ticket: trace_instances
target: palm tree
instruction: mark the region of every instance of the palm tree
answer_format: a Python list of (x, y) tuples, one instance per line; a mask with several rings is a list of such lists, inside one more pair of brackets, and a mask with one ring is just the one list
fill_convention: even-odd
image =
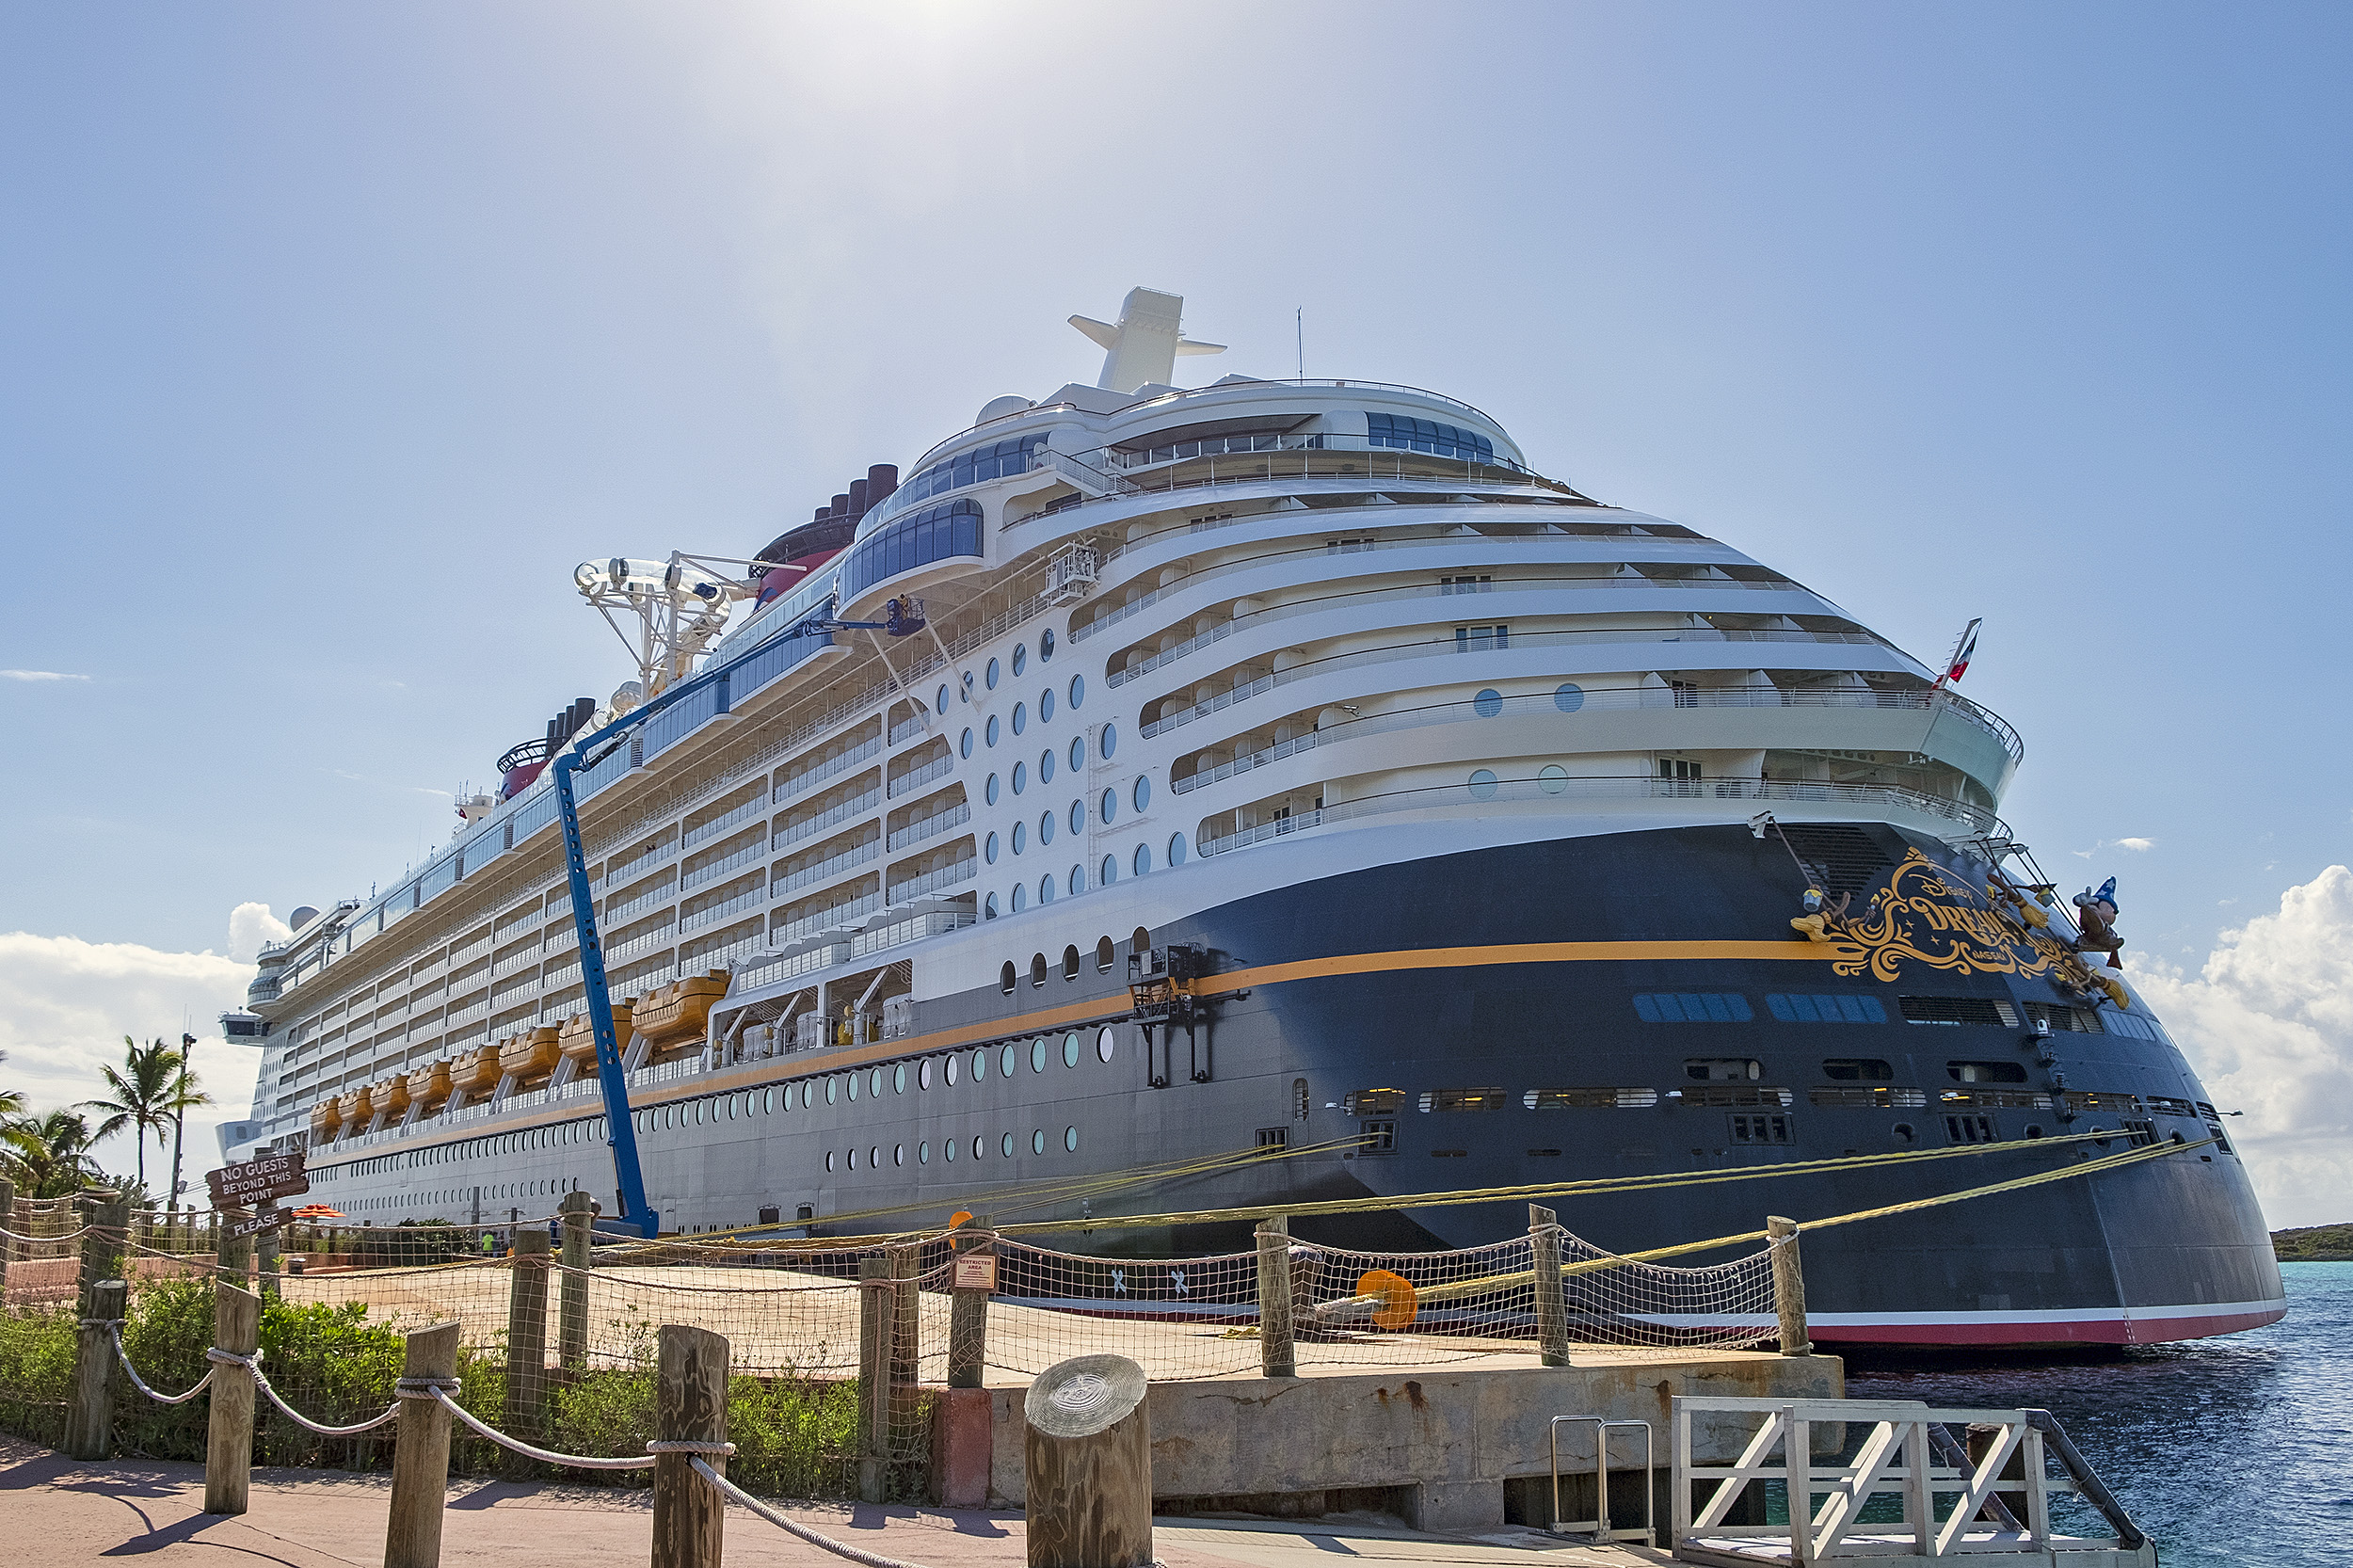
[(21, 1176), (27, 1190), (24, 1195), (37, 1198), (71, 1196), (95, 1169), (88, 1152), (93, 1138), (86, 1119), (68, 1110), (55, 1110), (40, 1117), (23, 1116), (0, 1128), (0, 1149), (12, 1175)]
[(114, 1097), (83, 1102), (84, 1108), (104, 1115), (94, 1135), (102, 1140), (129, 1126), (135, 1132), (137, 1182), (144, 1188), (144, 1139), (152, 1130), (163, 1144), (165, 1130), (172, 1124), (175, 1112), (171, 1105), (179, 1077), (185, 1071), (180, 1054), (160, 1039), (144, 1048), (126, 1034), (123, 1068), (104, 1067), (101, 1073)]
[(185, 1112), (212, 1103), (211, 1096), (201, 1092), (200, 1083), (188, 1062), (196, 1041), (192, 1034), (184, 1034), (181, 1050), (176, 1053), (177, 1070), (164, 1108), (171, 1113), (173, 1122), (171, 1183), (168, 1203), (169, 1208), (176, 1210), (179, 1201)]
[[(18, 1090), (0, 1090), (0, 1119), (12, 1118), (23, 1114), (25, 1104), (24, 1095)], [(6, 1063), (8, 1053), (0, 1049), (0, 1063)]]

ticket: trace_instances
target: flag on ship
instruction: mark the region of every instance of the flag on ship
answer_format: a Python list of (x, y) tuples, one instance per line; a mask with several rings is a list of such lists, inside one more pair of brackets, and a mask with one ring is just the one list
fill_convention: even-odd
[(1939, 683), (1958, 683), (1964, 674), (1973, 657), (1979, 629), (1982, 623), (1980, 616), (1970, 621), (1958, 642), (1955, 649), (1948, 662), (1948, 667)]

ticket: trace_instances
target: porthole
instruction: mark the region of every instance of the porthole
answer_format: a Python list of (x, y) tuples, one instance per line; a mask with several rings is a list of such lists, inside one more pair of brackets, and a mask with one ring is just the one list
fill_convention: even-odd
[(1001, 733), (1000, 717), (992, 714), (987, 720), (985, 726), (985, 744), (992, 747), (999, 744)]
[[(776, 1092), (773, 1088), (762, 1093), (762, 1114), (774, 1113), (776, 1107)], [(788, 1093), (788, 1109), (789, 1107), (789, 1090)]]
[(1468, 783), (1469, 792), (1476, 799), (1486, 800), (1494, 798), (1498, 791), (1498, 778), (1491, 770), (1483, 769), (1475, 770), (1471, 775)]
[(852, 1073), (847, 1076), (847, 1097), (852, 1102), (856, 1101), (859, 1096), (860, 1085), (858, 1075)]
[(904, 1144), (894, 1144), (893, 1159), (894, 1166), (903, 1167), (904, 1162)]
[(1017, 1062), (1017, 1046), (1009, 1042), (1001, 1048), (999, 1068), (1000, 1076), (1010, 1079), (1016, 1068)]
[(878, 1099), (882, 1092), (883, 1079), (883, 1070), (878, 1066), (871, 1070), (869, 1078), (869, 1088), (870, 1097)]
[(1068, 765), (1075, 774), (1083, 767), (1085, 757), (1085, 744), (1083, 737), (1078, 737), (1070, 743), (1067, 753)]
[(928, 1091), (932, 1085), (933, 1070), (932, 1059), (926, 1058), (918, 1064), (918, 1083), (919, 1091)]
[(928, 1141), (919, 1143), (919, 1164), (928, 1164), (930, 1146)]
[(1064, 1142), (1066, 1152), (1076, 1152), (1078, 1145), (1078, 1132), (1075, 1126), (1066, 1127), (1064, 1138)]
[(868, 1153), (870, 1168), (879, 1170), (880, 1166), (880, 1154), (879, 1145), (870, 1146)]
[(1011, 1158), (1014, 1153), (1015, 1137), (1013, 1133), (1006, 1131), (1000, 1137), (1000, 1158)]
[(1011, 845), (1012, 853), (1016, 856), (1023, 854), (1027, 846), (1028, 833), (1026, 822), (1017, 821), (1013, 825), (1011, 832)]
[(975, 744), (974, 732), (968, 726), (962, 729), (959, 744), (960, 757), (968, 760), (973, 754)]
[(1915, 1141), (1916, 1133), (1911, 1123), (1897, 1123), (1891, 1129), (1892, 1135), (1897, 1142), (1908, 1144)]
[(1075, 711), (1082, 705), (1085, 687), (1083, 676), (1074, 676), (1069, 683), (1068, 692), (1068, 704)]
[(1026, 644), (1016, 644), (1012, 656), (1012, 672), (1016, 679), (1026, 672), (1028, 661), (1028, 652)]
[(1138, 844), (1135, 849), (1132, 859), (1132, 870), (1134, 874), (1139, 875), (1146, 874), (1151, 869), (1152, 859), (1149, 846), (1145, 844)]
[(998, 917), (1000, 912), (997, 894), (992, 891), (986, 895), (984, 905), (984, 918), (992, 920)]
[[(985, 1047), (977, 1048), (972, 1052), (971, 1076), (976, 1083), (987, 1078), (989, 1060), (989, 1050)], [(1013, 967), (1008, 963), (1004, 969), (1007, 977), (1006, 988), (1009, 993), (1013, 987)]]
[(936, 692), (935, 712), (943, 715), (949, 701), (949, 689), (946, 683), (941, 683), (938, 687)]
[(1056, 699), (1054, 690), (1049, 685), (1041, 692), (1038, 701), (1038, 717), (1041, 724), (1049, 723), (1053, 716)]
[(1080, 969), (1080, 960), (1079, 952), (1074, 945), (1067, 945), (1062, 959), (1062, 975), (1065, 982), (1075, 981), (1079, 976)]
[(1046, 1068), (1048, 1058), (1048, 1043), (1045, 1037), (1041, 1036), (1032, 1041), (1031, 1050), (1031, 1065), (1033, 1073), (1042, 1074)]
[(974, 681), (972, 671), (967, 670), (961, 673), (959, 680), (959, 692), (960, 699), (968, 703), (971, 701), (970, 695)]
[(943, 1060), (942, 1071), (944, 1081), (947, 1086), (953, 1087), (958, 1083), (961, 1070), (960, 1066), (961, 1057), (951, 1055)]
[(904, 1064), (894, 1064), (892, 1072), (892, 1085), (894, 1094), (904, 1094), (906, 1087), (907, 1075)]
[(1053, 812), (1049, 809), (1041, 815), (1038, 826), (1038, 839), (1041, 846), (1050, 843), (1053, 839), (1056, 820)]
[(1147, 808), (1151, 796), (1151, 788), (1148, 776), (1139, 776), (1132, 786), (1132, 801), (1134, 809), (1140, 814)]
[(1117, 806), (1116, 791), (1112, 788), (1107, 788), (1102, 791), (1098, 800), (1098, 816), (1101, 823), (1107, 826), (1115, 820)]
[(1048, 904), (1053, 902), (1056, 895), (1056, 879), (1049, 873), (1041, 878), (1038, 893), (1038, 899), (1041, 905)]
[(1052, 630), (1048, 629), (1041, 632), (1040, 637), (1039, 657), (1041, 662), (1048, 661), (1052, 658), (1056, 648), (1056, 636)]
[(1043, 1128), (1033, 1130), (1032, 1141), (1032, 1154), (1041, 1155), (1045, 1152), (1046, 1144), (1046, 1134)]
[(1107, 887), (1116, 882), (1117, 864), (1115, 856), (1107, 854), (1103, 856), (1098, 869), (1098, 886)]
[(1566, 770), (1558, 764), (1548, 764), (1540, 771), (1538, 782), (1541, 790), (1546, 795), (1559, 796), (1566, 791), (1567, 778)]
[(1028, 726), (1028, 709), (1026, 703), (1016, 701), (1012, 713), (1012, 731), (1016, 736), (1024, 734)]
[(953, 1140), (945, 1140), (943, 1144), (943, 1152), (945, 1160), (949, 1162), (953, 1162), (957, 1160), (958, 1142)]
[(1501, 694), (1494, 689), (1482, 689), (1474, 697), (1473, 704), (1476, 713), (1482, 718), (1491, 718), (1500, 713), (1503, 704)]
[(992, 773), (987, 776), (984, 789), (985, 803), (992, 806), (999, 802), (1000, 789), (999, 776)]
[(993, 865), (998, 859), (1000, 848), (998, 835), (992, 832), (985, 836), (984, 843), (984, 862)]
[(836, 1154), (832, 1151), (827, 1151), (825, 1155), (825, 1168), (828, 1173), (832, 1173), (836, 1168)]
[(1083, 801), (1074, 801), (1068, 809), (1067, 818), (1069, 830), (1074, 836), (1083, 832), (1085, 819)]
[(977, 1161), (983, 1158), (985, 1146), (984, 1135), (976, 1135), (972, 1142), (971, 1155), (973, 1160)]
[(1049, 747), (1041, 754), (1038, 768), (1038, 779), (1042, 786), (1051, 782), (1055, 770), (1055, 752)]
[(1172, 835), (1168, 842), (1166, 854), (1168, 864), (1172, 867), (1179, 866), (1185, 862), (1187, 851), (1185, 836), (1181, 831)]
[(984, 681), (987, 688), (992, 691), (998, 686), (1000, 673), (999, 661), (995, 658), (990, 658), (985, 668)]
[(1116, 733), (1114, 726), (1107, 723), (1102, 728), (1097, 744), (1097, 755), (1104, 760), (1109, 760), (1115, 754)]
[(1026, 762), (1016, 762), (1012, 771), (1011, 784), (1014, 792), (1018, 795), (1025, 791), (1029, 776)]
[[(1078, 1065), (1081, 1052), (1080, 1037), (1076, 1032), (1065, 1033), (1063, 1044), (1063, 1060), (1066, 1068), (1074, 1068)], [(1075, 949), (1072, 955), (1075, 959)]]
[(1108, 1025), (1099, 1030), (1096, 1044), (1096, 1054), (1100, 1063), (1109, 1064), (1113, 1060), (1116, 1048), (1116, 1037), (1114, 1030)]
[(731, 1096), (727, 1098), (728, 1119), (732, 1120), (737, 1119), (740, 1096)]
[(1028, 899), (1027, 884), (1016, 884), (1011, 891), (1010, 907), (1012, 912), (1018, 913), (1026, 909)]
[(1574, 712), (1581, 709), (1585, 700), (1585, 693), (1580, 686), (1573, 682), (1563, 682), (1556, 688), (1553, 698), (1557, 709), (1564, 712)]
[(1068, 873), (1068, 890), (1074, 897), (1085, 891), (1083, 865), (1074, 864)]
[(858, 1151), (852, 1147), (847, 1154), (847, 1166), (849, 1170), (854, 1172), (859, 1168), (858, 1160)]

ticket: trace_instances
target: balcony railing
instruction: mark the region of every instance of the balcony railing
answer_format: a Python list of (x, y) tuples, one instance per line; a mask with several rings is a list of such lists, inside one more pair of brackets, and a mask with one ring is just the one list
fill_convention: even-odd
[(891, 779), (888, 787), (888, 797), (895, 799), (911, 792), (935, 780), (948, 776), (953, 771), (954, 760), (952, 753), (944, 753), (931, 762)]
[(679, 886), (681, 892), (726, 878), (732, 872), (764, 859), (770, 852), (768, 842), (763, 839), (757, 839), (715, 860), (689, 869), (682, 873)]
[(681, 847), (690, 849), (726, 832), (730, 829), (765, 814), (769, 804), (760, 795), (755, 795), (718, 816), (683, 831), (680, 838)]
[(883, 800), (881, 789), (877, 786), (814, 816), (796, 822), (775, 835), (770, 843), (771, 852), (780, 851), (819, 836), (831, 828), (872, 812)]
[(802, 888), (819, 884), (856, 867), (875, 859), (882, 852), (879, 839), (870, 840), (830, 856), (821, 862), (800, 868), (771, 883), (764, 899), (770, 901), (786, 896)]
[(950, 808), (911, 822), (889, 835), (887, 848), (893, 853), (968, 822), (971, 813), (968, 803), (959, 802)]
[(849, 750), (816, 764), (777, 783), (772, 792), (771, 805), (779, 804), (805, 792), (818, 783), (835, 776), (879, 754), (883, 747), (881, 736), (874, 736)]
[(771, 897), (765, 886), (756, 885), (719, 903), (702, 907), (681, 915), (678, 928), (680, 935), (717, 923), (744, 911), (763, 906)]
[(888, 903), (896, 904), (974, 880), (977, 874), (977, 857), (968, 857), (950, 865), (893, 885), (888, 889)]

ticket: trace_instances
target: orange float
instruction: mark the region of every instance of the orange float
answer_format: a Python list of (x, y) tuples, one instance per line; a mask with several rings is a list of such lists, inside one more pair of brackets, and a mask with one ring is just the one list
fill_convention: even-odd
[(1410, 1327), (1417, 1316), (1417, 1297), (1414, 1287), (1404, 1277), (1385, 1270), (1372, 1270), (1364, 1273), (1356, 1283), (1355, 1293), (1358, 1297), (1373, 1297), (1380, 1302), (1372, 1316), (1372, 1321), (1379, 1328), (1395, 1331)]

